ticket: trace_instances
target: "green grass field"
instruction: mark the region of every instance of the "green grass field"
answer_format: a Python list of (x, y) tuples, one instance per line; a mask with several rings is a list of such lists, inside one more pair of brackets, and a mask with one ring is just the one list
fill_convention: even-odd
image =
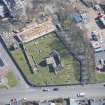
[(15, 76), (12, 72), (8, 72), (10, 73), (7, 73), (6, 77), (8, 80), (8, 84), (11, 88), (12, 87), (16, 86), (17, 82), (17, 80)]
[(11, 87), (15, 87), (17, 84), (17, 80), (14, 74), (12, 73), (14, 72), (9, 71), (11, 72), (8, 72), (5, 76), (5, 78), (3, 78), (1, 84), (0, 85), (0, 89), (5, 88)]
[(105, 73), (96, 73), (96, 81), (99, 82), (105, 82)]
[[(53, 73), (49, 72), (49, 68), (47, 67), (43, 67), (39, 66), (38, 71), (33, 74), (31, 73), (29, 68), (27, 64), (26, 63), (24, 56), (22, 53), (21, 49), (18, 49), (14, 51), (12, 51), (12, 54), (21, 68), (23, 72), (29, 80), (33, 83), (37, 85), (45, 85), (46, 83), (51, 85), (58, 84), (62, 84), (75, 83), (79, 83), (79, 79), (80, 67), (79, 62), (74, 59), (68, 52), (64, 47), (63, 45), (59, 40), (54, 33), (52, 33), (50, 34), (45, 36), (28, 43), (28, 44), (23, 45), (28, 49), (29, 54), (32, 55), (35, 62), (35, 63), (39, 64), (44, 58), (49, 56), (49, 55), (52, 51), (52, 50), (56, 49), (60, 54), (64, 68), (62, 71), (58, 72), (58, 74), (56, 75), (52, 72)], [(30, 62), (33, 63), (33, 60)]]

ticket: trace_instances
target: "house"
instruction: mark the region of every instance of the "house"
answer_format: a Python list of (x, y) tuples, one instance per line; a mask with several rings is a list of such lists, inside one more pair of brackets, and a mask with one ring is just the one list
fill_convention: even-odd
[(80, 98), (70, 98), (69, 101), (70, 105), (89, 105), (88, 99), (86, 98), (82, 98), (84, 97)]
[(8, 9), (9, 12), (12, 17), (15, 17), (21, 15), (19, 16), (25, 15), (25, 8), (21, 0), (0, 0), (2, 3), (3, 1), (4, 6)]
[(101, 99), (90, 99), (89, 101), (90, 105), (105, 105), (105, 100)]

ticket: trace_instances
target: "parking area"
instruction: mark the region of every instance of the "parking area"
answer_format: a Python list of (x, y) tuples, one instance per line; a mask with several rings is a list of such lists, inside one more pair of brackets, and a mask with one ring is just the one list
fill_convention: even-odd
[[(105, 29), (101, 29), (97, 24), (95, 19), (98, 15), (98, 12), (93, 10), (92, 8), (88, 10), (88, 15), (87, 13), (88, 17), (88, 21), (89, 20), (86, 25), (85, 23), (84, 25), (87, 30), (88, 30), (87, 33), (89, 40), (90, 40), (93, 47), (94, 52), (95, 56), (96, 67), (97, 67), (101, 66), (99, 67), (103, 68), (105, 61), (105, 36), (104, 32), (105, 34)], [(95, 32), (96, 34), (95, 40), (94, 37), (92, 40), (92, 32)]]
[[(85, 39), (86, 38), (90, 41), (93, 48), (94, 54), (95, 56), (96, 68), (100, 66), (101, 67), (103, 67), (105, 64), (104, 65), (105, 61), (105, 33), (104, 35), (105, 31), (105, 28), (101, 28), (97, 22), (96, 18), (98, 17), (99, 11), (97, 11), (92, 8), (88, 8), (83, 6), (84, 5), (80, 3), (81, 7), (81, 9), (79, 9), (79, 12), (82, 18), (82, 22), (79, 22), (77, 25), (83, 30), (87, 30), (85, 31), (86, 33)], [(92, 33), (95, 33), (94, 37), (93, 35), (92, 37)], [(103, 12), (104, 11), (101, 11), (103, 15), (104, 15)], [(84, 17), (86, 18), (83, 18)]]

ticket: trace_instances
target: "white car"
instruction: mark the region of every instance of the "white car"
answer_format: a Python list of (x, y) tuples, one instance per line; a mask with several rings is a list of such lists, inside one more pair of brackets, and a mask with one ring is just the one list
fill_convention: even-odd
[(23, 98), (23, 100), (27, 100), (27, 98)]
[(48, 88), (44, 88), (43, 91), (49, 91), (49, 89)]
[(78, 92), (77, 97), (84, 97), (85, 95), (85, 93), (83, 92), (79, 93)]

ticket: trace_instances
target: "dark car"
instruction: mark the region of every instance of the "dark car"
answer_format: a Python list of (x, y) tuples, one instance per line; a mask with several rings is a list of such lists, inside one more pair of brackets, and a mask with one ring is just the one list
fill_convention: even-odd
[(105, 83), (103, 86), (105, 87)]
[(58, 88), (54, 88), (53, 91), (58, 91), (59, 89)]

